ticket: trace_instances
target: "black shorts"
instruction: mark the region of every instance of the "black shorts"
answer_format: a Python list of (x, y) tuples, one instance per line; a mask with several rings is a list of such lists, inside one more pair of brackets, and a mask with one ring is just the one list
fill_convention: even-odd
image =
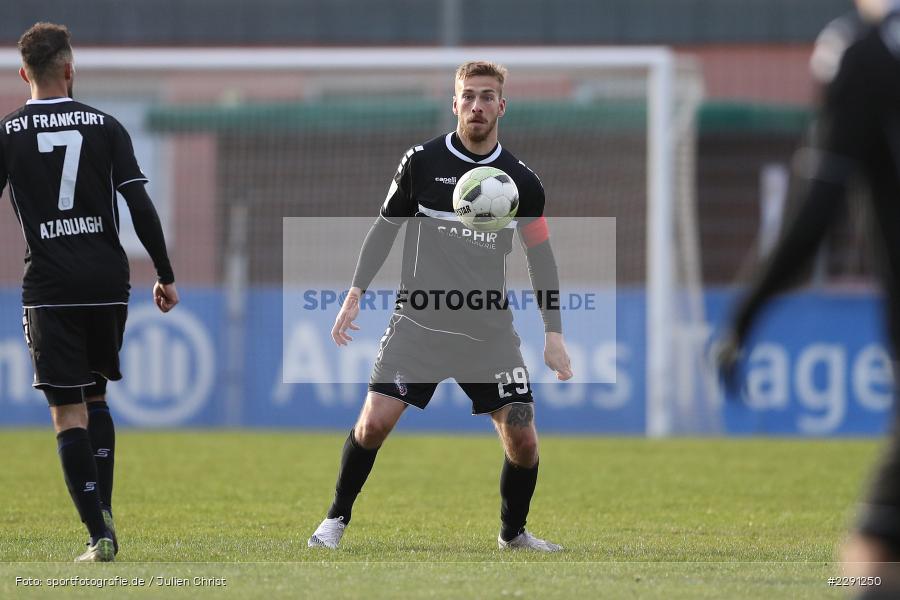
[(98, 395), (105, 392), (105, 380), (118, 380), (122, 378), (118, 355), (122, 345), (128, 306), (119, 304), (102, 306), (24, 308), (23, 313), (23, 330), (32, 360), (35, 373), (33, 387), (40, 389), (55, 388), (85, 388), (87, 395)]
[(426, 408), (439, 382), (453, 377), (473, 403), (472, 414), (491, 413), (509, 404), (533, 402), (529, 376), (519, 349), (520, 341), (514, 330), (510, 329), (485, 341), (478, 341), (464, 335), (433, 331), (416, 324), (406, 317), (394, 315), (382, 339), (369, 384), (370, 391), (400, 400), (421, 409)]

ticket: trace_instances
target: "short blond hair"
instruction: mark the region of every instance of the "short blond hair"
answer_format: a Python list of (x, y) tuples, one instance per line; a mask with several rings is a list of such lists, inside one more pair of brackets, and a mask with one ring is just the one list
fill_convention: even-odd
[(459, 66), (455, 74), (454, 84), (457, 81), (463, 81), (469, 77), (478, 76), (487, 76), (495, 78), (499, 83), (501, 95), (508, 71), (503, 65), (488, 61), (468, 61)]

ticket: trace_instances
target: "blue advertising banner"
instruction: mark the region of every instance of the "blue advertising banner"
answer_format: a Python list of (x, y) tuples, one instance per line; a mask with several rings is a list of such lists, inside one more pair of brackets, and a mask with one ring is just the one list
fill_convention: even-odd
[[(363, 401), (366, 381), (384, 325), (368, 324), (366, 334), (336, 353), (329, 335), (336, 311), (332, 309), (306, 312), (284, 327), (282, 290), (275, 288), (248, 291), (243, 322), (229, 322), (225, 293), (216, 289), (185, 289), (177, 309), (163, 316), (149, 303), (132, 300), (122, 358), (124, 381), (109, 384), (110, 404), (122, 424), (144, 427), (203, 427), (214, 426), (350, 428)], [(743, 368), (743, 400), (723, 402), (724, 433), (739, 435), (876, 435), (885, 431), (892, 405), (890, 362), (881, 330), (879, 301), (872, 295), (802, 294), (788, 296), (771, 306), (754, 337)], [(537, 310), (516, 316), (523, 352), (532, 375), (540, 428), (545, 432), (643, 434), (645, 430), (645, 297), (642, 291), (620, 289), (616, 296), (615, 339), (591, 339), (590, 328), (570, 320), (566, 337), (576, 371), (590, 375), (586, 383), (560, 384), (542, 363), (542, 328)], [(31, 388), (33, 372), (22, 334), (19, 290), (0, 290), (0, 426), (50, 425), (44, 396)], [(408, 430), (490, 431), (490, 419), (470, 416), (471, 403), (451, 381), (442, 385), (426, 411), (408, 410), (399, 427)], [(706, 294), (708, 318), (714, 329), (728, 310), (730, 295), (715, 290)], [(340, 370), (353, 376), (337, 377)]]
[[(118, 419), (124, 424), (152, 427), (217, 425), (221, 422), (221, 406), (217, 399), (221, 396), (223, 376), (222, 351), (223, 295), (220, 291), (189, 290), (184, 305), (164, 316), (149, 302), (134, 302), (130, 304), (123, 350), (120, 356), (123, 380), (108, 384), (109, 400)], [(51, 424), (44, 394), (32, 388), (33, 370), (23, 335), (20, 289), (0, 291), (0, 425), (22, 425)]]
[[(723, 409), (725, 431), (731, 434), (868, 435), (884, 433), (889, 423), (893, 402), (893, 385), (890, 358), (884, 335), (880, 299), (870, 294), (819, 294), (805, 293), (786, 296), (773, 302), (763, 314), (749, 342), (740, 373), (743, 384), (739, 398), (729, 398)], [(707, 292), (707, 316), (712, 323), (720, 323), (730, 309), (731, 294), (721, 292)]]

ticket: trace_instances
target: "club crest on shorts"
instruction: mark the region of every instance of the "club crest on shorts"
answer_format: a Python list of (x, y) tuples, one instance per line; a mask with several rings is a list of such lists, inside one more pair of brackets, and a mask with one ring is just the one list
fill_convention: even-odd
[(401, 372), (397, 371), (395, 375), (394, 382), (396, 387), (398, 391), (401, 396), (406, 396), (408, 389), (403, 375)]

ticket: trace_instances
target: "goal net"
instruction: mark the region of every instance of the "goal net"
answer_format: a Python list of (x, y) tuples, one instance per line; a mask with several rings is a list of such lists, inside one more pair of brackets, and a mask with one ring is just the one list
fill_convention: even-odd
[[(631, 402), (646, 402), (646, 432), (654, 436), (718, 430), (717, 396), (701, 359), (706, 336), (695, 203), (696, 113), (704, 91), (698, 70), (665, 48), (575, 48), (337, 49), (200, 49), (82, 50), (77, 53), (79, 99), (117, 115), (131, 131), (139, 157), (152, 180), (151, 194), (159, 206), (181, 283), (228, 289), (224, 338), (227, 378), (233, 382), (234, 412), (239, 412), (239, 382), (249, 368), (239, 350), (249, 334), (279, 339), (282, 332), (260, 331), (246, 312), (247, 290), (276, 289), (283, 284), (284, 217), (375, 217), (402, 153), (412, 146), (456, 128), (450, 105), (455, 67), (468, 59), (489, 59), (508, 66), (510, 73), (504, 92), (510, 103), (500, 123), (500, 142), (541, 176), (547, 195), (546, 214), (553, 218), (615, 218), (614, 254), (617, 289), (616, 347), (632, 367)], [(320, 279), (349, 281), (350, 273), (334, 273), (334, 263), (356, 259), (360, 238), (323, 248), (319, 237), (307, 236), (307, 246), (291, 250), (317, 258)], [(589, 266), (591, 249), (603, 248), (587, 232), (565, 241), (585, 249), (580, 262)], [(23, 93), (17, 82), (2, 80), (0, 99)], [(578, 281), (578, 264), (560, 264), (560, 271)], [(126, 238), (126, 248), (141, 260), (137, 239)], [(8, 71), (18, 57), (3, 54), (0, 60)], [(150, 271), (147, 263), (138, 263), (138, 273)], [(17, 247), (1, 255), (19, 257)]]

